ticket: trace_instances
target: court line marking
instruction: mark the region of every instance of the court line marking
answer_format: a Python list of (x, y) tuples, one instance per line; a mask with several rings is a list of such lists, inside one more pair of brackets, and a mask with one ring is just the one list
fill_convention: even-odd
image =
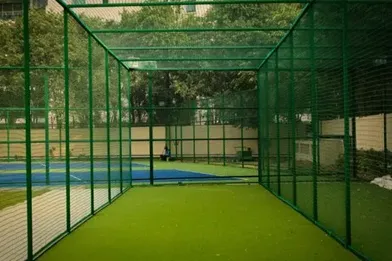
[(72, 177), (80, 181), (83, 180), (73, 175), (69, 175)]

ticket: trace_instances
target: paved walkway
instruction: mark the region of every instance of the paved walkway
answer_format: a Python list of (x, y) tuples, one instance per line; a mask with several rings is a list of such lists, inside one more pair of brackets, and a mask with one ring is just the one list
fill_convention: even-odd
[[(51, 241), (57, 236), (66, 230), (66, 208), (65, 189), (56, 188), (44, 194), (33, 198), (33, 248), (35, 253)], [(26, 201), (6, 208), (0, 211), (0, 261), (26, 260), (27, 256), (27, 218)], [(90, 189), (83, 187), (71, 187), (71, 225), (75, 224), (90, 213)], [(95, 210), (108, 201), (108, 193), (107, 189), (94, 189), (94, 196), (95, 200), (94, 204)], [(118, 188), (112, 188), (112, 196), (116, 195), (120, 192)]]

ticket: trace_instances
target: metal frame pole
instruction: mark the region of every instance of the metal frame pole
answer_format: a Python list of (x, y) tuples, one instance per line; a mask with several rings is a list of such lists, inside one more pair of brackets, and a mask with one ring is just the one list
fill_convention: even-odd
[(6, 136), (7, 134), (7, 161), (10, 162), (10, 119), (9, 110), (7, 110), (6, 113), (6, 119), (7, 123), (6, 128), (7, 132)]
[(90, 162), (90, 194), (91, 200), (90, 205), (91, 203), (91, 210), (90, 208), (91, 215), (94, 215), (95, 211), (94, 202), (94, 145), (93, 141), (94, 137), (93, 126), (94, 123), (93, 118), (93, 87), (92, 54), (92, 38), (89, 34), (88, 37), (88, 72), (89, 82), (88, 86), (89, 96), (89, 128)]
[(48, 76), (46, 73), (44, 76), (44, 90), (45, 110), (45, 177), (46, 185), (50, 185), (49, 168), (49, 119), (49, 97), (48, 80)]
[(181, 155), (181, 162), (183, 162), (183, 126), (181, 123), (180, 128), (180, 138), (181, 142), (180, 140), (181, 147), (180, 151)]
[(105, 50), (105, 88), (106, 110), (106, 132), (107, 154), (107, 162), (108, 192), (108, 201), (111, 202), (111, 163), (110, 132), (110, 101), (109, 99), (110, 89), (109, 62), (109, 55), (107, 50)]
[(309, 9), (310, 23), (311, 28), (309, 41), (310, 47), (310, 52), (311, 74), (311, 105), (312, 127), (312, 160), (313, 160), (312, 164), (313, 184), (313, 219), (317, 221), (318, 219), (318, 213), (317, 190), (318, 160), (318, 151), (317, 147), (318, 143), (318, 121), (317, 116), (318, 112), (317, 103), (317, 94), (315, 62), (314, 39), (314, 9), (313, 7)]
[(270, 130), (269, 121), (270, 121), (269, 114), (269, 77), (268, 72), (269, 74), (268, 67), (268, 61), (264, 66), (266, 71), (265, 72), (264, 88), (265, 92), (264, 91), (265, 97), (265, 132), (266, 130), (265, 137), (265, 144), (267, 165), (267, 187), (270, 188), (270, 143), (269, 134)]
[(240, 116), (241, 114), (240, 123), (241, 127), (240, 131), (241, 139), (241, 167), (244, 168), (244, 136), (243, 127), (244, 123), (243, 119), (245, 115), (244, 114), (244, 109), (243, 96), (243, 92), (240, 92), (240, 105), (241, 111)]
[(30, 80), (30, 56), (29, 13), (29, 0), (23, 0), (23, 34), (24, 56), (24, 107), (26, 127), (25, 126), (26, 164), (26, 196), (27, 218), (27, 261), (33, 261), (33, 220), (32, 213), (33, 215), (32, 202), (32, 186), (31, 151), (31, 104), (30, 97), (31, 99)]
[(65, 157), (66, 176), (65, 174), (66, 180), (66, 224), (67, 232), (70, 233), (71, 231), (71, 221), (70, 190), (70, 140), (69, 111), (70, 113), (69, 106), (69, 56), (68, 54), (69, 50), (68, 41), (69, 43), (68, 32), (68, 12), (64, 9), (64, 52), (64, 89), (65, 109), (64, 107), (65, 113), (65, 145), (66, 149), (65, 153), (66, 159)]
[(226, 166), (226, 137), (225, 122), (224, 118), (225, 114), (225, 106), (224, 93), (222, 93), (222, 104), (221, 115), (222, 129), (223, 147), (223, 165)]
[(208, 100), (207, 101), (207, 163), (210, 164), (210, 104)]
[(121, 84), (121, 68), (122, 70), (121, 64), (122, 63), (118, 62), (118, 99), (119, 127), (119, 149), (120, 169), (120, 192), (123, 193), (123, 153), (122, 148), (123, 150), (122, 143), (122, 98), (121, 100), (122, 95)]
[(148, 111), (149, 119), (149, 138), (150, 136), (149, 143), (149, 147), (150, 153), (149, 157), (150, 167), (150, 185), (154, 185), (154, 177), (153, 152), (153, 99), (152, 94), (153, 96), (152, 87), (152, 72), (148, 72), (148, 91), (149, 107)]
[(262, 155), (264, 135), (263, 136), (263, 131), (264, 125), (263, 127), (264, 122), (263, 115), (262, 100), (263, 92), (262, 94), (261, 76), (261, 72), (262, 71), (258, 70), (257, 75), (257, 101), (258, 109), (257, 113), (258, 117), (258, 182), (261, 186), (262, 182), (263, 166), (263, 159)]
[(292, 152), (291, 167), (293, 187), (293, 205), (296, 206), (297, 204), (297, 195), (296, 172), (296, 135), (297, 137), (296, 130), (296, 122), (295, 99), (295, 92), (294, 61), (294, 37), (292, 32), (289, 37), (290, 45), (290, 59), (291, 57), (290, 64), (290, 84), (289, 88), (290, 88), (289, 94), (290, 98), (290, 107), (291, 129), (291, 142), (292, 142), (291, 146)]
[(275, 58), (275, 107), (275, 113), (276, 125), (277, 139), (276, 143), (277, 147), (277, 174), (278, 190), (277, 192), (280, 197), (281, 194), (281, 162), (280, 155), (281, 157), (280, 146), (280, 110), (279, 105), (280, 107), (279, 99), (280, 95), (279, 88), (279, 49), (276, 49)]
[(349, 42), (348, 37), (348, 5), (347, 1), (342, 1), (343, 9), (343, 26), (342, 41), (343, 75), (343, 90), (344, 112), (344, 147), (345, 151), (344, 158), (345, 188), (345, 216), (346, 234), (345, 239), (346, 247), (351, 246), (351, 191), (350, 184), (351, 180), (350, 173), (350, 147), (349, 112), (350, 107), (349, 94), (349, 83), (348, 60), (349, 56), (348, 51), (348, 46)]
[(196, 132), (195, 128), (196, 130), (195, 124), (196, 126), (196, 117), (197, 107), (196, 100), (193, 101), (194, 107), (194, 117), (192, 126), (193, 130), (193, 160), (194, 164), (196, 161), (196, 141), (195, 143), (196, 136)]
[(132, 177), (133, 179), (132, 170), (132, 103), (131, 98), (132, 100), (131, 89), (131, 72), (129, 72), (125, 75), (127, 75), (127, 82), (128, 102), (128, 121), (129, 141), (129, 161), (130, 181), (130, 186), (132, 186)]

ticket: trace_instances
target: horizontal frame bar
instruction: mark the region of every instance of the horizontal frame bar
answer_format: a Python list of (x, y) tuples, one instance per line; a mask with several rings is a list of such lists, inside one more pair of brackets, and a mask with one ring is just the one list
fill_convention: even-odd
[(133, 61), (137, 62), (138, 61), (224, 61), (229, 60), (227, 61), (234, 60), (232, 61), (237, 60), (243, 61), (250, 60), (262, 61), (263, 59), (264, 58), (248, 57), (187, 57), (181, 58), (177, 57), (171, 58), (160, 58), (149, 57), (145, 58), (130, 58), (122, 59), (120, 58), (121, 61)]
[(259, 69), (256, 67), (246, 67), (240, 68), (242, 67), (224, 68), (184, 68), (174, 67), (172, 68), (155, 68), (157, 69), (151, 68), (130, 68), (130, 71), (176, 71), (256, 71)]
[[(216, 1), (209, 0), (207, 1), (202, 1), (198, 2), (192, 1), (184, 1), (162, 2), (150, 2), (128, 3), (113, 3), (91, 4), (72, 4), (67, 6), (70, 8), (85, 8), (120, 7), (132, 7), (155, 6), (160, 6), (193, 5), (221, 5), (244, 4), (292, 4), (299, 3), (306, 4), (312, 2), (312, 0), (236, 0), (232, 1), (228, 0)], [(392, 4), (392, 2), (387, 0), (375, 0), (371, 2), (362, 0), (353, 0), (348, 2), (351, 4)], [(317, 3), (323, 3), (327, 4), (340, 3), (344, 2), (344, 0), (317, 0)]]

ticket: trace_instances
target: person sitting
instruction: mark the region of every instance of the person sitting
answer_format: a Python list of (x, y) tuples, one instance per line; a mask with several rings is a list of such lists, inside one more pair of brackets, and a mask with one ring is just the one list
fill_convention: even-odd
[(166, 161), (169, 160), (171, 155), (170, 154), (170, 148), (169, 150), (167, 146), (165, 146), (163, 151), (161, 155), (160, 154), (160, 158), (162, 161)]

